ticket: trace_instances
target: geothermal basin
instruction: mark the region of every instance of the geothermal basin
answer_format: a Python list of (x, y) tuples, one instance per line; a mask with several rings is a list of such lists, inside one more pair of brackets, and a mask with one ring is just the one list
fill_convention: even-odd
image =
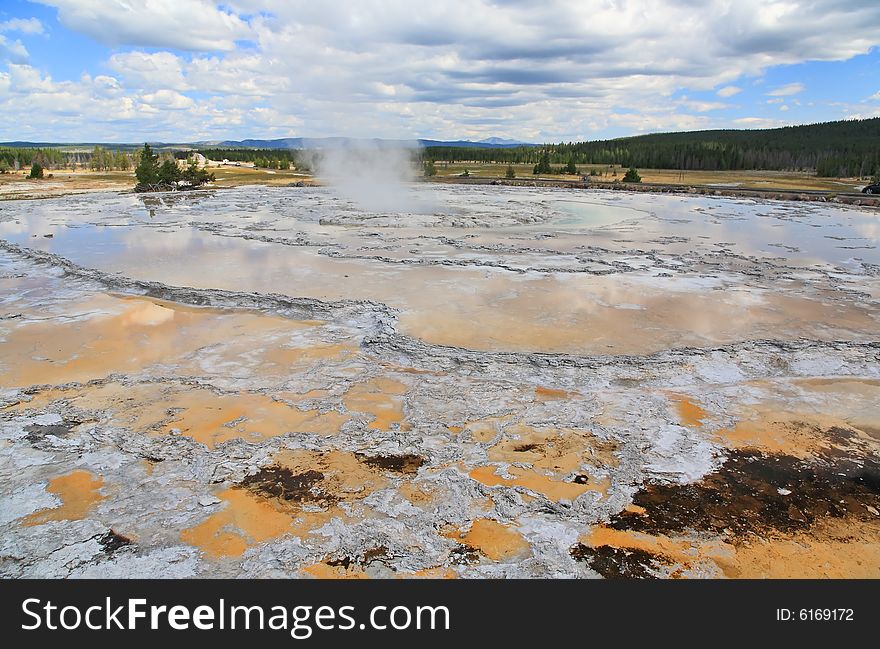
[(0, 203), (0, 575), (23, 577), (880, 577), (880, 212), (825, 204), (575, 190), (414, 184), (404, 187), (400, 210), (368, 210), (326, 188), (258, 187), (144, 195), (109, 193)]

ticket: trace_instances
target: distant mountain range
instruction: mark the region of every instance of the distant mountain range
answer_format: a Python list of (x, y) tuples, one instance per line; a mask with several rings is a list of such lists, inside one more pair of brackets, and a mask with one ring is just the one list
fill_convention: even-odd
[[(301, 149), (322, 148), (369, 144), (381, 148), (395, 148), (417, 144), (426, 148), (446, 146), (482, 148), (505, 148), (521, 146), (538, 146), (533, 144), (497, 137), (491, 137), (478, 141), (463, 140), (445, 141), (429, 139), (399, 140), (333, 137), (317, 138), (297, 137), (293, 138), (228, 140), (203, 141), (184, 143), (150, 142), (155, 148), (244, 148), (267, 149)], [(64, 143), (12, 141), (0, 142), (0, 146), (23, 148), (42, 148), (57, 147), (91, 149), (97, 144), (103, 147), (114, 149), (129, 149), (142, 146), (142, 144), (94, 142)]]
[(192, 144), (202, 147), (238, 148), (281, 149), (308, 149), (370, 144), (380, 148), (411, 146), (415, 143), (424, 147), (454, 146), (484, 148), (503, 148), (535, 145), (515, 140), (496, 137), (492, 137), (477, 141), (465, 140), (444, 141), (431, 139), (401, 140), (345, 138), (341, 137), (311, 138), (296, 137), (298, 138), (230, 140), (218, 141), (203, 141)]

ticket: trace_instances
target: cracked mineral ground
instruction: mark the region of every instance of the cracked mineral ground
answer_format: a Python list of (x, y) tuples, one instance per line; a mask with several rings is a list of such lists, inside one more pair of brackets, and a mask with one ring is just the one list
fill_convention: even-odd
[(462, 186), (413, 186), (401, 212), (368, 212), (322, 188), (247, 188), (149, 195), (108, 193), (0, 203), (0, 574), (9, 577), (543, 577), (880, 577), (880, 216), (877, 211), (833, 205), (614, 192)]

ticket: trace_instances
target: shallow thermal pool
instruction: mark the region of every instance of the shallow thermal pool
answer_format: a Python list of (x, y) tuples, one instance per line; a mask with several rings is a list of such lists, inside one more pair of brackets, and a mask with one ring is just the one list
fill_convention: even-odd
[(880, 577), (880, 499), (876, 486), (880, 410), (878, 212), (826, 205), (581, 190), (419, 185), (404, 188), (395, 209), (366, 209), (328, 189), (258, 187), (147, 195), (108, 193), (0, 203), (0, 417), (0, 575), (36, 577)]
[(826, 206), (561, 190), (415, 186), (405, 205), (419, 204), (420, 212), (370, 212), (321, 188), (250, 188), (189, 194), (81, 196), (69, 199), (7, 203), (0, 208), (0, 235), (11, 242), (59, 255), (84, 267), (172, 285), (276, 293), (330, 300), (367, 298), (397, 309), (401, 332), (431, 342), (475, 349), (585, 353), (646, 353), (679, 346), (703, 346), (765, 337), (857, 338), (877, 328), (875, 303), (853, 297), (856, 292), (876, 295), (878, 218), (875, 213)]

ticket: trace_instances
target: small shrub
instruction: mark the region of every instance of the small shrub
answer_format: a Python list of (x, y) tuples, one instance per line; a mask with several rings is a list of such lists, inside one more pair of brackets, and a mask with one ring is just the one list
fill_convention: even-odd
[(641, 177), (635, 167), (630, 167), (626, 173), (623, 178), (623, 182), (636, 183), (641, 183)]

